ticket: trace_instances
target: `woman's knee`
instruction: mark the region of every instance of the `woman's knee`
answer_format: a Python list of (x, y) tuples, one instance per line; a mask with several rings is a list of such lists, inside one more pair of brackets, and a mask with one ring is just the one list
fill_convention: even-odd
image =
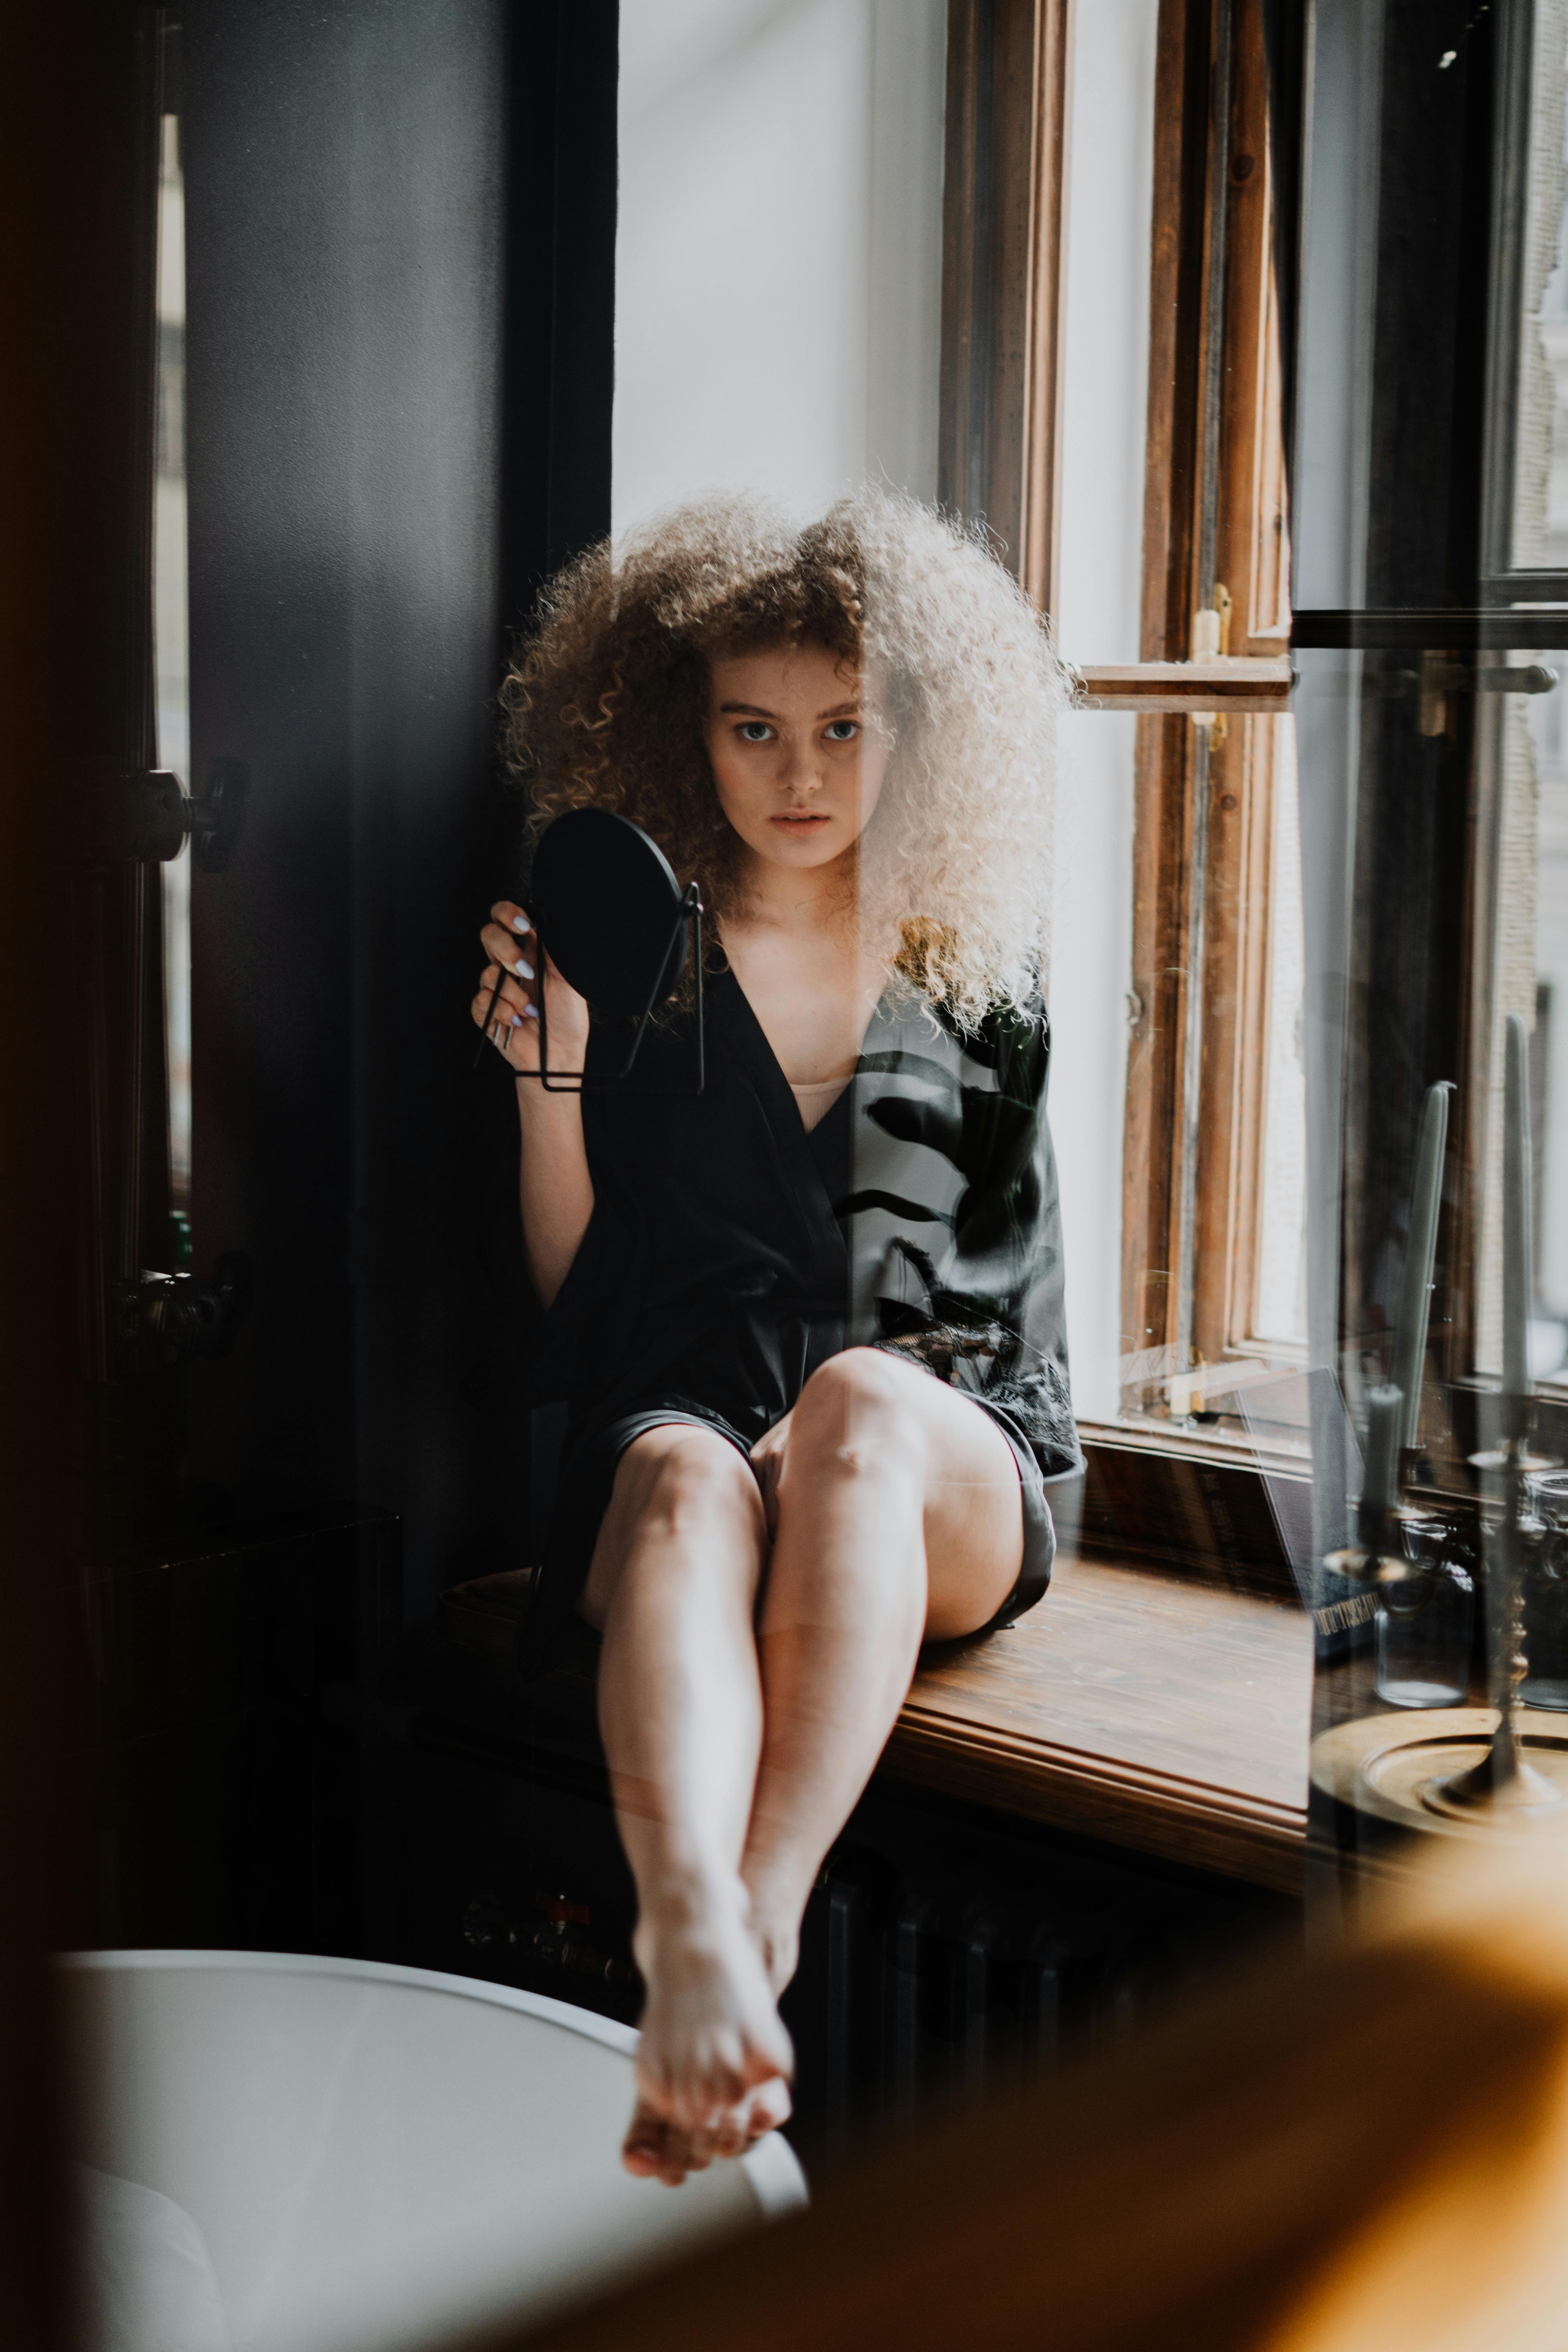
[(762, 1505), (753, 1475), (735, 1448), (715, 1433), (681, 1425), (665, 1425), (639, 1435), (622, 1454), (578, 1607), (590, 1622), (604, 1629), (629, 1564), (641, 1558), (662, 1583), (685, 1570), (739, 1593), (749, 1610), (760, 1580), (766, 1535)]
[(924, 1454), (919, 1389), (911, 1386), (925, 1376), (878, 1349), (855, 1347), (830, 1358), (807, 1381), (792, 1415), (789, 1451), (795, 1460), (854, 1472), (917, 1473)]
[(616, 1516), (676, 1537), (720, 1523), (760, 1533), (763, 1524), (761, 1499), (753, 1475), (735, 1447), (715, 1433), (673, 1423), (645, 1432), (626, 1448), (618, 1465), (611, 1501)]

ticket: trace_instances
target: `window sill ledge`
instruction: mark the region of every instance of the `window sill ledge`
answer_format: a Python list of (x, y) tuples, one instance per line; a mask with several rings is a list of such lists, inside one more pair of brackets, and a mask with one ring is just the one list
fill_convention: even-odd
[(1223, 1590), (1097, 1557), (1060, 1557), (1049, 1596), (1011, 1632), (927, 1652), (883, 1759), (882, 1773), (1126, 1848), (1295, 1895), (1302, 1888), (1312, 1654), (1308, 1620), (1295, 1603)]

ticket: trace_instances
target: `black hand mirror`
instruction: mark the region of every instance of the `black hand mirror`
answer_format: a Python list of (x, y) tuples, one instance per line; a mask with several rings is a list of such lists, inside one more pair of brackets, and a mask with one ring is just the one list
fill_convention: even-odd
[[(694, 931), (696, 1008), (696, 1093), (703, 1089), (701, 904), (695, 882), (683, 892), (658, 845), (634, 821), (608, 810), (587, 808), (564, 813), (547, 828), (536, 849), (529, 889), (529, 909), (538, 940), (561, 974), (598, 1013), (637, 1023), (623, 1066), (612, 1075), (550, 1069), (548, 1058), (548, 1027), (542, 993), (540, 1003), (540, 1083), (552, 1092), (626, 1085), (654, 1008), (677, 988), (686, 967), (689, 927)], [(486, 1023), (486, 1030), (501, 986), (499, 978)]]

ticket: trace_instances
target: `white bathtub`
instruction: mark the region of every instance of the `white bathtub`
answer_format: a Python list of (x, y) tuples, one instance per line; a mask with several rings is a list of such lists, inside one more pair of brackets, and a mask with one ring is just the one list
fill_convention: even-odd
[(79, 2147), (88, 2212), (88, 2271), (103, 2314), (100, 2340), (118, 2352), (405, 2352), (502, 2308), (544, 2312), (704, 2238), (743, 2230), (805, 2202), (805, 2184), (792, 2149), (777, 2136), (673, 2189), (626, 2175), (617, 2152), (631, 2106), (633, 2031), (549, 1999), (455, 1976), (342, 1959), (204, 1951), (128, 1951), (72, 1955), (63, 1965), (85, 2082)]

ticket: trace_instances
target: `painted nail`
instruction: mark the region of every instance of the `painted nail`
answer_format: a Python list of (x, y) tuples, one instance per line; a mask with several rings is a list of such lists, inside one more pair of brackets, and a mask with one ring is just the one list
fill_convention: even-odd
[(524, 979), (531, 979), (534, 975), (534, 967), (527, 961), (521, 957), (516, 960), (513, 968), (516, 973)]
[(526, 934), (531, 930), (531, 927), (526, 916), (520, 915), (513, 918), (513, 928), (520, 933)]
[(537, 1020), (538, 1016), (537, 1008), (531, 1003), (524, 1008), (525, 1017)]
[(515, 1028), (521, 1025), (521, 1016), (515, 1012), (509, 1013), (509, 1023), (510, 1027)]

